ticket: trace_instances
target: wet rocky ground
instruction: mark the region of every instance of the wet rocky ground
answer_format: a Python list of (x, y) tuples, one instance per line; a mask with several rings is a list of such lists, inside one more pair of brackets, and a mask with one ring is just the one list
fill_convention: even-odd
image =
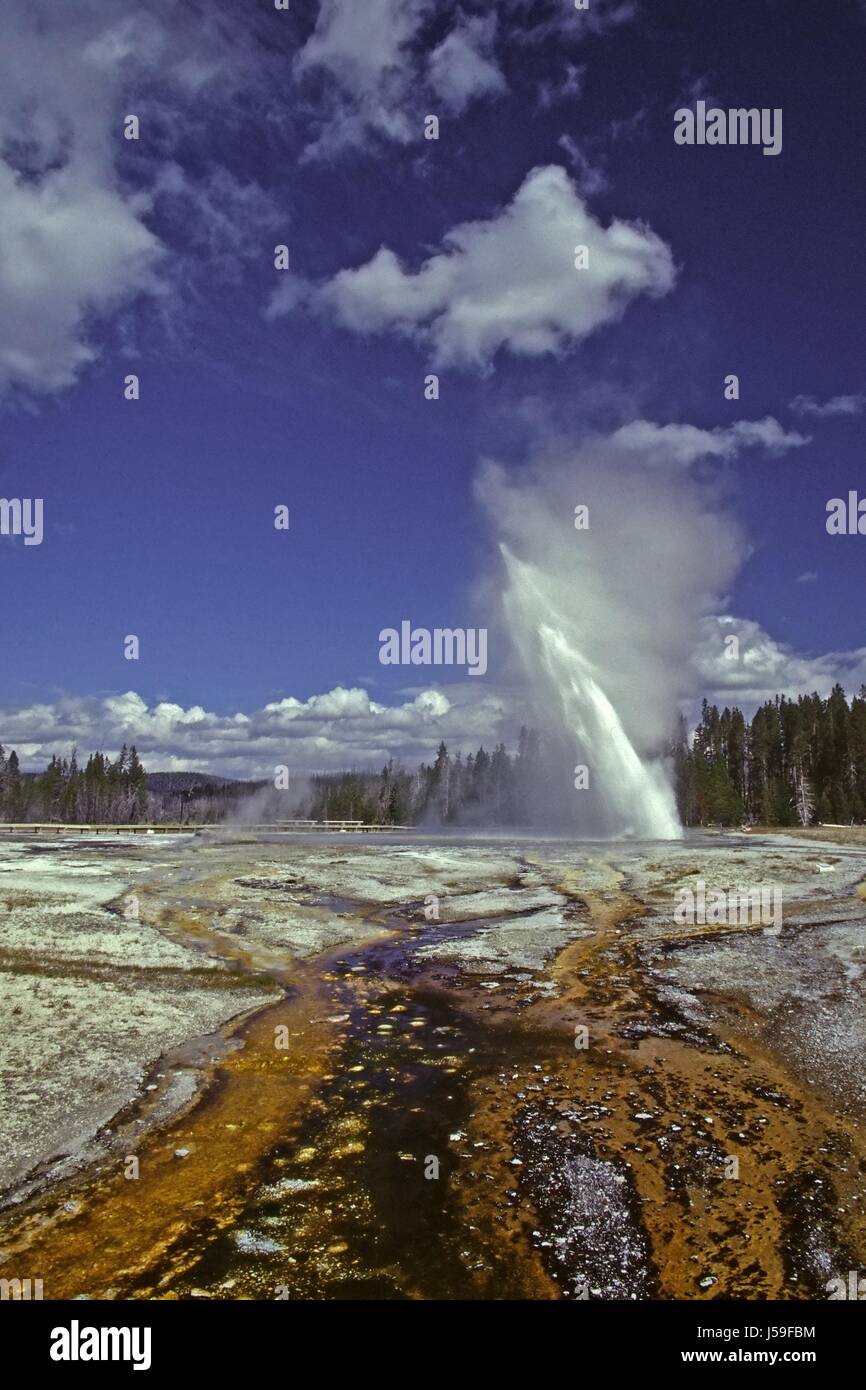
[[(675, 844), (580, 844), (557, 839), (321, 840), (224, 834), (178, 840), (0, 845), (0, 996), (2, 1003), (0, 1149), (6, 1156), (4, 1210), (0, 1210), (0, 1274), (43, 1277), (46, 1297), (289, 1298), (826, 1298), (826, 1280), (866, 1264), (866, 1097), (863, 1090), (866, 847), (775, 836), (700, 836)], [(780, 930), (758, 921), (682, 921), (676, 890), (701, 884), (707, 893), (775, 886), (784, 905)]]

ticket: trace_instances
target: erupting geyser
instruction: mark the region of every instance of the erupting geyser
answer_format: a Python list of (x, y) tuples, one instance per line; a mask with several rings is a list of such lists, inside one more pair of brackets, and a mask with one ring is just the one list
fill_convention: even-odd
[(528, 672), (543, 683), (548, 713), (559, 722), (568, 740), (573, 741), (576, 763), (585, 763), (589, 771), (589, 786), (575, 791), (575, 821), (582, 831), (609, 836), (629, 834), (650, 839), (674, 839), (682, 834), (672, 791), (659, 764), (642, 760), (626, 734), (621, 719), (598, 682), (590, 664), (569, 638), (567, 622), (552, 606), (534, 567), (515, 558), (505, 545), (501, 546), (509, 580), (503, 601), (506, 618)]
[[(541, 789), (548, 808), (569, 827), (589, 836), (608, 838), (624, 834), (667, 839), (682, 834), (663, 760), (681, 709), (706, 690), (696, 660), (707, 618), (719, 613), (727, 588), (749, 550), (740, 526), (724, 505), (725, 481), (718, 462), (746, 442), (764, 440), (773, 422), (741, 422), (722, 434), (685, 425), (660, 426), (638, 419), (609, 434), (540, 443), (527, 464), (508, 468), (489, 460), (481, 465), (475, 488), (499, 547), (495, 577), (490, 580), (488, 611), (500, 594), (506, 633), (527, 682), (532, 716), (564, 750), (563, 778), (567, 800), (557, 797), (555, 784)], [(573, 765), (586, 765), (590, 782), (586, 789), (565, 776), (573, 753)]]

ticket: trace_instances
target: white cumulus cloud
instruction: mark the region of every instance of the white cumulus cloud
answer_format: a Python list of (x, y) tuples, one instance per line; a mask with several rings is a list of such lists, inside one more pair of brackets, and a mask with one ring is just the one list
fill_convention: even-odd
[[(218, 109), (222, 120), (232, 91), (255, 84), (249, 27), (230, 34), (223, 28), (220, 0), (201, 15), (174, 5), (171, 0), (146, 0), (141, 6), (123, 7), (110, 0), (76, 0), (76, 4), (58, 4), (53, 0), (5, 0), (0, 9), (0, 392), (10, 387), (49, 393), (70, 386), (97, 355), (97, 324), (125, 309), (141, 295), (166, 295), (173, 286), (169, 252), (152, 229), (157, 200), (178, 198), (178, 180), (183, 179), (185, 235), (194, 239), (196, 222), (208, 221), (207, 238), (224, 257), (238, 245), (227, 225), (259, 212), (260, 190), (234, 186), (230, 175), (199, 159), (194, 175), (170, 174), (170, 149), (178, 127), (190, 127)], [(141, 146), (123, 138), (124, 117), (136, 114), (141, 124)], [(121, 171), (133, 154), (139, 155), (139, 172), (133, 181)], [(214, 230), (216, 202), (222, 217)]]
[(289, 696), (252, 711), (221, 715), (196, 704), (187, 708), (167, 700), (151, 706), (134, 690), (110, 696), (61, 697), (53, 702), (0, 710), (0, 740), (8, 751), (15, 747), (27, 769), (41, 769), (53, 754), (66, 757), (75, 745), (82, 754), (98, 748), (114, 756), (123, 744), (135, 744), (148, 771), (198, 771), (239, 778), (271, 778), (277, 765), (286, 765), (294, 775), (353, 767), (378, 769), (392, 757), (410, 767), (433, 756), (442, 738), (455, 750), (473, 751), (482, 743), (490, 747), (500, 737), (512, 740), (514, 733), (507, 702), (494, 691), (461, 685), (445, 689), (431, 688), (411, 693), (395, 706), (377, 702), (362, 688), (337, 687), (304, 700)]
[[(323, 285), (307, 288), (308, 302), (333, 314), (344, 327), (361, 334), (393, 331), (430, 345), (437, 366), (486, 370), (500, 349), (531, 357), (561, 353), (603, 324), (620, 318), (629, 302), (640, 295), (664, 296), (674, 285), (675, 269), (669, 247), (647, 226), (615, 219), (606, 227), (592, 215), (566, 172), (559, 165), (532, 169), (510, 203), (487, 220), (462, 223), (445, 234), (442, 247), (415, 270), (406, 269), (393, 251), (383, 246), (364, 266), (341, 270)], [(297, 282), (276, 293), (268, 311), (272, 317), (295, 307), (299, 293)], [(575, 248), (588, 247), (587, 268), (575, 268)]]
[(87, 315), (108, 313), (140, 291), (158, 291), (157, 269), (161, 249), (155, 236), (141, 220), (142, 200), (126, 198), (79, 171), (66, 168), (47, 174), (38, 184), (27, 180), (0, 162), (0, 382), (14, 382), (38, 391), (53, 391), (70, 385), (96, 354), (84, 331)]
[[(781, 693), (794, 697), (815, 692), (826, 697), (836, 683), (841, 684), (849, 695), (858, 693), (866, 678), (866, 648), (812, 655), (800, 653), (790, 645), (776, 640), (754, 621), (729, 614), (705, 617), (700, 639), (695, 649), (694, 660), (707, 697), (719, 703), (736, 703), (749, 709)], [(737, 646), (724, 642), (736, 636)]]

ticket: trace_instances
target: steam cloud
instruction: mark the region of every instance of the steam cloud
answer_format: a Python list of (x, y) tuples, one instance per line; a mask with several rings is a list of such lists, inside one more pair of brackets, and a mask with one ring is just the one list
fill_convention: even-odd
[[(672, 792), (661, 763), (680, 702), (699, 692), (699, 677), (692, 658), (702, 636), (702, 620), (718, 610), (722, 594), (748, 553), (746, 539), (722, 500), (720, 464), (745, 447), (766, 447), (778, 452), (805, 442), (770, 419), (709, 431), (685, 425), (658, 426), (639, 420), (608, 436), (592, 436), (575, 445), (552, 445), (518, 475), (488, 460), (478, 475), (475, 492), (493, 525), (504, 567), (501, 613), (505, 634), (530, 686), (526, 723), (540, 723), (549, 736), (562, 739), (569, 756), (567, 801), (555, 787), (570, 824), (587, 836), (610, 837), (629, 833), (652, 838), (672, 838), (680, 833)], [(589, 789), (573, 790), (573, 765), (589, 767)], [(575, 529), (575, 507), (588, 506), (588, 529)]]

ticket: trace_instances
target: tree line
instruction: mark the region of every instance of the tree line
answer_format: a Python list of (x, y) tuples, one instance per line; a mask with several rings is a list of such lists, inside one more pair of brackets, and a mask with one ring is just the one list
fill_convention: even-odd
[[(749, 722), (737, 706), (721, 710), (704, 700), (699, 724), (691, 737), (683, 715), (669, 752), (679, 817), (685, 826), (756, 824), (771, 826), (866, 823), (866, 686), (849, 702), (838, 683), (826, 699), (816, 693), (792, 699), (779, 695), (760, 706)], [(315, 777), (307, 815), (316, 819), (359, 819), (367, 823), (408, 824), (535, 826), (573, 824), (576, 819), (571, 777), (574, 754), (558, 742), (523, 727), (515, 755), (499, 743), (490, 754), (482, 748), (464, 760), (440, 742), (435, 760), (411, 773), (389, 762), (378, 776), (359, 771)]]
[[(700, 721), (691, 738), (684, 716), (668, 749), (680, 819), (686, 826), (753, 824), (780, 826), (866, 822), (866, 686), (849, 702), (838, 683), (826, 699), (814, 694), (793, 700), (781, 695), (762, 704), (748, 723), (740, 709), (703, 704)], [(391, 760), (378, 772), (355, 770), (312, 776), (304, 803), (291, 813), (318, 820), (345, 819), (385, 825), (562, 826), (575, 822), (575, 801), (571, 777), (576, 754), (561, 742), (524, 726), (513, 754), (501, 742), (488, 752), (483, 746), (464, 758), (441, 742), (434, 759), (409, 771)], [(0, 820), (127, 824), (163, 820), (207, 823), (229, 818), (265, 784), (223, 782), (190, 774), (154, 774), (152, 791), (135, 747), (124, 747), (114, 760), (97, 751), (81, 767), (74, 749), (68, 758), (53, 757), (43, 774), (22, 774), (15, 750), (7, 755), (0, 744)]]
[(683, 719), (672, 751), (679, 814), (684, 825), (733, 824), (743, 823), (778, 826), (862, 823), (866, 818), (866, 686), (849, 702), (838, 683), (825, 700), (816, 693), (793, 700), (781, 695), (761, 705), (748, 724), (740, 710), (703, 703), (701, 719), (691, 741)]
[(58, 821), (70, 823), (97, 823), (130, 824), (147, 820), (150, 809), (146, 775), (134, 745), (129, 749), (125, 744), (114, 761), (100, 752), (92, 753), (83, 767), (78, 762), (77, 750), (73, 749), (68, 759), (53, 756), (44, 772), (35, 776), (21, 773), (18, 755), (13, 749), (7, 757), (0, 743), (0, 819), (7, 821)]
[(501, 742), (489, 752), (482, 747), (464, 758), (460, 752), (450, 754), (444, 741), (440, 743), (434, 761), (409, 771), (391, 761), (377, 774), (361, 771), (315, 775), (311, 780), (311, 795), (304, 814), (313, 819), (355, 819), (374, 824), (493, 825), (513, 826), (552, 823), (563, 797), (551, 795), (552, 786), (563, 784), (561, 751), (555, 742), (524, 726), (520, 731), (517, 749), (512, 755)]

